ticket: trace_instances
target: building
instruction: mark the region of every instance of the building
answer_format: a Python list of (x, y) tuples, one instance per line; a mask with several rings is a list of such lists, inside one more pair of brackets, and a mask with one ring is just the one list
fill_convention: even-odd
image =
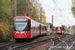
[(46, 23), (47, 27), (47, 31), (50, 31), (51, 30), (50, 25), (51, 27), (51, 23)]

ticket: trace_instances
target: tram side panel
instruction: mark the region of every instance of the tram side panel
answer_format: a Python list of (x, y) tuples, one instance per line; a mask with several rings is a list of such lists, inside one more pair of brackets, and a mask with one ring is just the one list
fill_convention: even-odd
[(31, 20), (31, 38), (32, 38), (39, 35), (39, 23), (38, 23), (33, 20)]
[(41, 35), (44, 35), (42, 34), (46, 35), (47, 33), (47, 29), (46, 25), (41, 25)]

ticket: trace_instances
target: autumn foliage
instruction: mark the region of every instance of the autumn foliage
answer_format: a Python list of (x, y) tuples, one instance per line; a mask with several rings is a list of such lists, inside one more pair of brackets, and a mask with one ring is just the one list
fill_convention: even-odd
[[(41, 4), (40, 3), (38, 3), (38, 1), (35, 0), (31, 0), (29, 4), (29, 10), (30, 10), (30, 13), (29, 16), (31, 18), (34, 20), (38, 22), (40, 22), (39, 16), (40, 17), (40, 8), (41, 8)], [(17, 12), (18, 14), (17, 14), (18, 16), (26, 16), (28, 12), (28, 0), (19, 0), (17, 1)], [(42, 10), (42, 22), (43, 24), (46, 24), (46, 16), (45, 16), (45, 10), (44, 9)], [(33, 2), (34, 1), (34, 2)], [(33, 3), (34, 3), (34, 4)]]

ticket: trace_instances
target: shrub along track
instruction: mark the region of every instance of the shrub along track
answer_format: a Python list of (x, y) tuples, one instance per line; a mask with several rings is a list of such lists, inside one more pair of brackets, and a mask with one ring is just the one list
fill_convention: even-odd
[(5, 42), (9, 41), (12, 37), (12, 31), (11, 27), (10, 27), (6, 24), (2, 23), (4, 24), (0, 25), (0, 42)]

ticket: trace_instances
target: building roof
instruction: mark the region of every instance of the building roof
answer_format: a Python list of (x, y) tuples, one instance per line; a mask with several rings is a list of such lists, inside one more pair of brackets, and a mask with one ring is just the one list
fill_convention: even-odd
[(46, 23), (47, 27), (49, 27), (47, 26), (51, 24), (50, 23)]

